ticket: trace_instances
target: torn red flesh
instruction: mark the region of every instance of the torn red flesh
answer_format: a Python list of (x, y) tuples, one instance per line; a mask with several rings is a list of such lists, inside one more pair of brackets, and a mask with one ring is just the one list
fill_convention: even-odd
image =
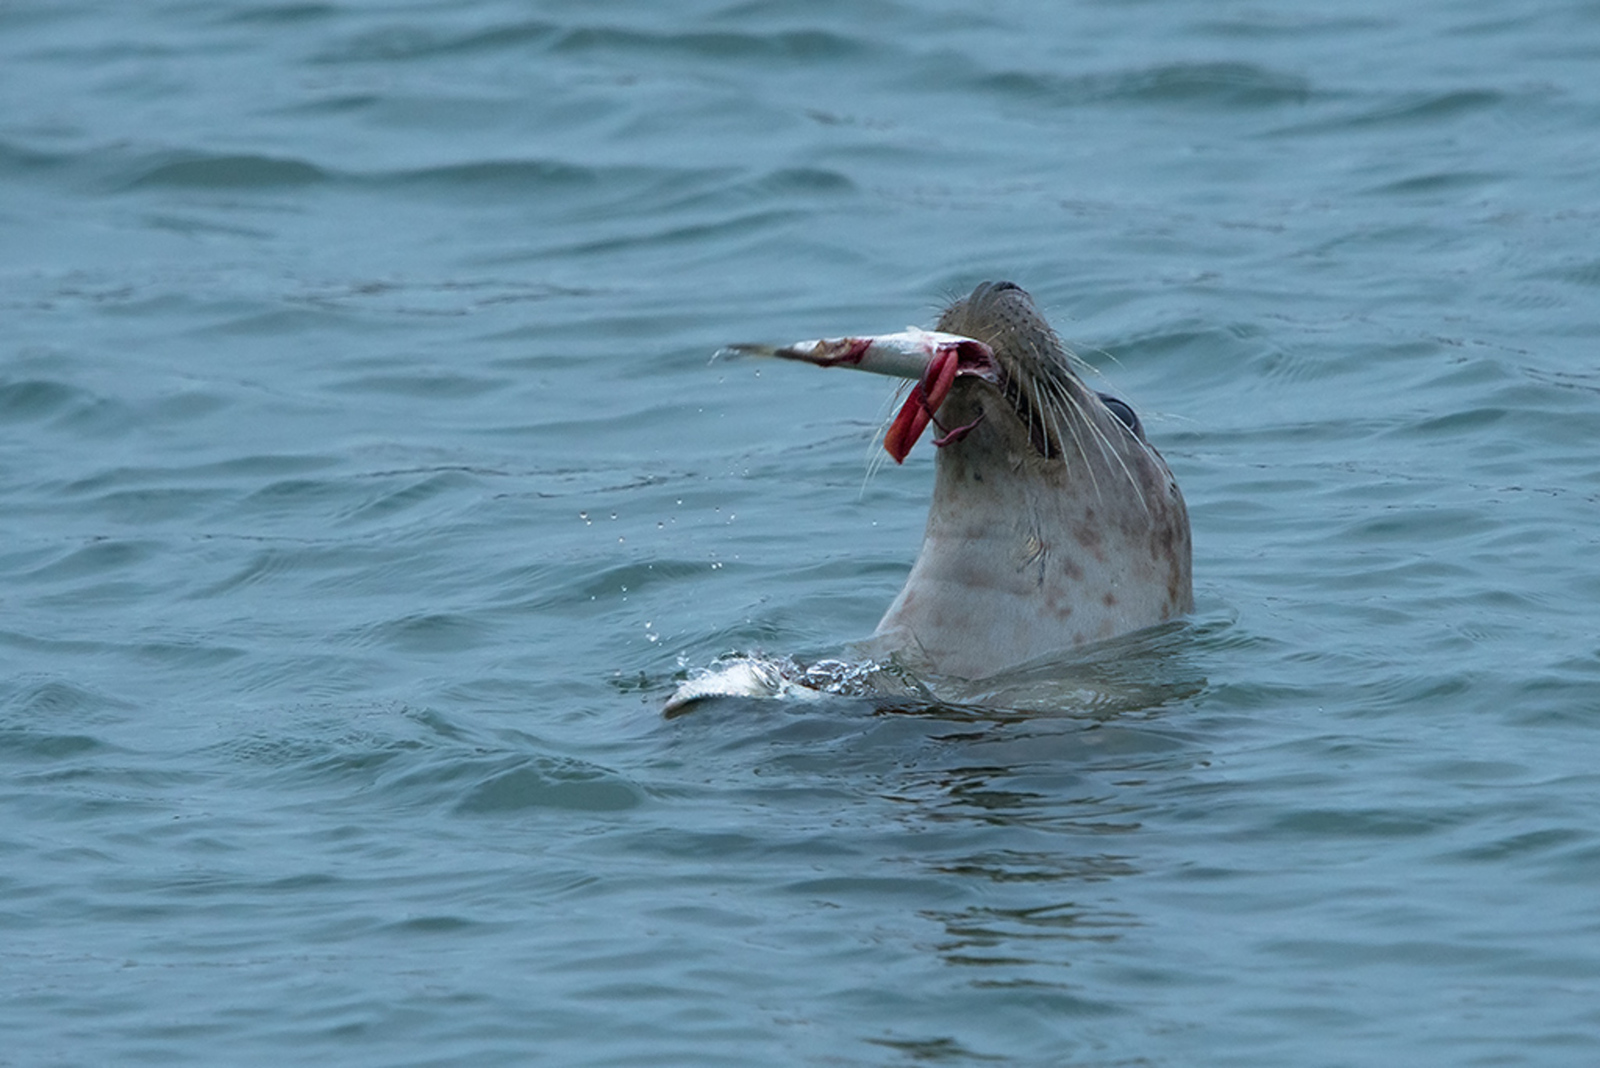
[[(937, 350), (929, 362), (922, 378), (913, 388), (910, 395), (885, 434), (884, 447), (897, 464), (901, 463), (920, 437), (949, 392), (955, 380), (959, 366), (960, 350), (958, 346), (946, 346)], [(962, 437), (971, 426), (959, 429)]]

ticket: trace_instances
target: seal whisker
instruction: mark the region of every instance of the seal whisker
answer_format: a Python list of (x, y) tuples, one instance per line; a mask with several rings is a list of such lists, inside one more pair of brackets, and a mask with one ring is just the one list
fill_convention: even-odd
[(872, 438), (861, 490), (863, 497), (868, 485), (882, 467), (889, 455), (882, 447), (886, 435), (906, 397), (911, 389), (915, 388), (915, 383), (907, 381), (901, 383), (891, 395), (888, 401), (879, 411)]
[[(1100, 445), (1102, 453), (1108, 460), (1118, 465), (1146, 511), (1149, 507), (1143, 488), (1121, 453), (1110, 440), (1098, 419), (1092, 419), (1084, 412), (1084, 418)], [(1084, 410), (1083, 406), (1074, 399), (1074, 403), (1081, 414)]]
[(1093, 424), (1071, 393), (1053, 378), (1041, 377), (1038, 382), (1050, 393), (1048, 410), (1056, 425), (1058, 439), (1062, 437), (1061, 428), (1064, 424), (1071, 436), (1098, 497), (1104, 495), (1095, 472), (1095, 467), (1079, 430), (1080, 424), (1094, 430)]
[[(1149, 506), (1143, 487), (1121, 453), (1111, 441), (1097, 418), (1091, 416), (1074, 390), (1065, 384), (1052, 380), (1050, 383), (1052, 390), (1064, 406), (1069, 405), (1077, 417), (1073, 422), (1084, 424), (1095, 441), (1102, 456), (1108, 464), (1116, 464), (1147, 511)], [(1135, 436), (1134, 439), (1142, 449), (1148, 449), (1147, 445)]]
[(1030, 382), (1025, 384), (1029, 439), (1042, 443), (1041, 453), (1047, 457), (1061, 452), (1061, 441), (1058, 436), (1052, 443), (1051, 434), (1052, 428), (1042, 405), (1038, 391), (1038, 384)]

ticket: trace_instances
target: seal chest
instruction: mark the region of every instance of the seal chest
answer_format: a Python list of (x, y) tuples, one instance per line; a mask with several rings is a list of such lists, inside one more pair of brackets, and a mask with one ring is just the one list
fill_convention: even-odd
[(944, 311), (935, 331), (817, 341), (765, 352), (824, 366), (844, 366), (916, 379), (911, 396), (886, 433), (885, 444), (898, 463), (930, 424), (938, 430), (935, 486), (922, 547), (904, 587), (877, 627), (870, 644), (874, 652), (896, 653), (918, 669), (977, 679), (1040, 657), (1172, 619), (1193, 609), (1190, 532), (1184, 500), (1170, 471), (1128, 404), (1085, 387), (1071, 357), (1023, 289), (1009, 282), (984, 283)]

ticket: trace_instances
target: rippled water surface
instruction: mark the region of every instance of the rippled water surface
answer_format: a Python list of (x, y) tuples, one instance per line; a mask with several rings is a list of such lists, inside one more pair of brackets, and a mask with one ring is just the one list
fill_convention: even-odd
[[(1600, 6), (1574, 3), (768, 2), (138, 3), (15, 0), (0, 9), (0, 1064), (1595, 1065), (1600, 1055)], [(679, 679), (730, 651), (823, 657), (871, 630), (916, 553), (935, 450), (866, 476), (890, 385), (864, 375), (709, 359), (721, 345), (930, 324), (942, 302), (987, 277), (1017, 280), (1143, 419), (1185, 488), (1194, 522), (1197, 612), (1187, 625), (1131, 638), (965, 709), (878, 711), (865, 702), (716, 702), (670, 720), (659, 709)]]

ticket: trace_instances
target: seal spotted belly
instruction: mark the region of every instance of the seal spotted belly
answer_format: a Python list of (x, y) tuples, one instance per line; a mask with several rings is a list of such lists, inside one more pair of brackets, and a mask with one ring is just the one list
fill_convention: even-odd
[(1074, 370), (1074, 360), (1023, 289), (1004, 281), (985, 283), (944, 310), (935, 330), (804, 342), (776, 349), (741, 345), (740, 349), (828, 367), (842, 366), (915, 380), (909, 398), (886, 432), (884, 447), (900, 463), (927, 428), (935, 427), (936, 479), (923, 542), (907, 581), (866, 645), (873, 656), (893, 655), (915, 670), (970, 679), (983, 678), (1040, 657), (1170, 620), (1192, 610), (1191, 543), (1186, 507), (1176, 481), (1129, 405), (1088, 388)]

